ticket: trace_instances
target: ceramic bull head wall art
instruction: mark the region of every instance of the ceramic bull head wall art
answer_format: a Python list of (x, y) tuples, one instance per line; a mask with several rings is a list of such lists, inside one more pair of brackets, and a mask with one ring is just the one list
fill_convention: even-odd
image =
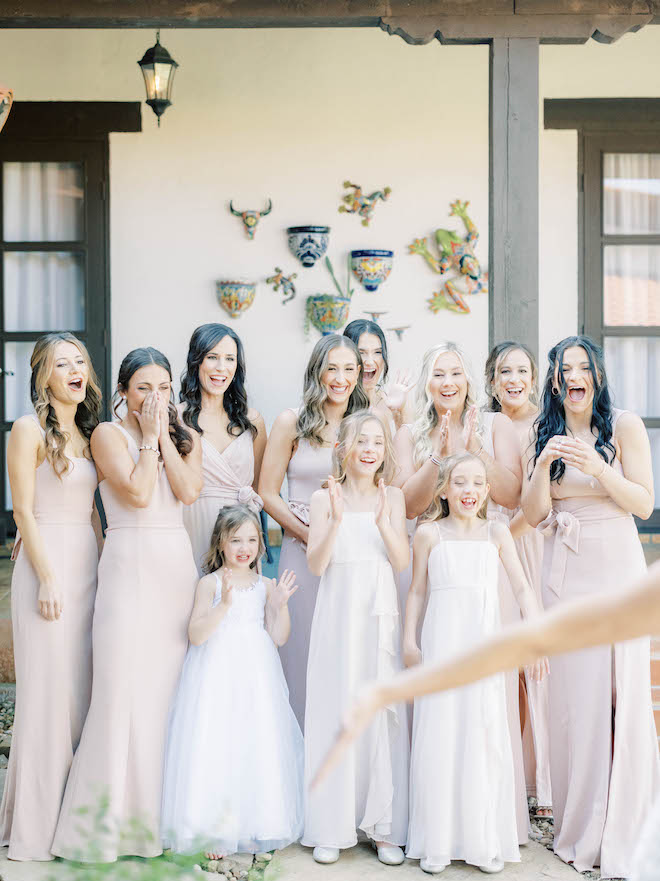
[(267, 208), (262, 211), (249, 210), (243, 211), (237, 211), (233, 206), (233, 199), (230, 203), (230, 210), (233, 215), (241, 218), (247, 235), (250, 240), (254, 239), (255, 234), (258, 223), (261, 218), (266, 216), (272, 211), (272, 200), (269, 199)]

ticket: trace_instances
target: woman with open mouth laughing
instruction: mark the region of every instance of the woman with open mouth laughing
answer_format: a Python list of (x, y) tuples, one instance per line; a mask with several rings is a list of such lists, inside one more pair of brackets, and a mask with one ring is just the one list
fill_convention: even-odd
[[(495, 413), (502, 412), (510, 419), (518, 437), (521, 450), (529, 444), (530, 431), (538, 413), (538, 367), (533, 354), (525, 345), (511, 341), (505, 341), (494, 346), (487, 360), (485, 370), (485, 385), (488, 402), (483, 418), (485, 424), (493, 420)], [(520, 685), (528, 710), (531, 732), (525, 731), (523, 738), (523, 751), (526, 755), (525, 767), (530, 769), (531, 782), (538, 802), (537, 817), (552, 817), (549, 757), (547, 681), (537, 682), (525, 673)], [(508, 522), (526, 576), (541, 603), (541, 572), (544, 540), (542, 535), (528, 524), (520, 507), (513, 509), (491, 504), (489, 513)], [(519, 616), (513, 602), (507, 620), (515, 623)]]
[(90, 437), (100, 419), (101, 393), (85, 346), (70, 333), (51, 333), (36, 342), (31, 359), (31, 398), (36, 412), (15, 420), (6, 450), (17, 535), (12, 558), (16, 560), (12, 578), (11, 597), (17, 689), (16, 713), (11, 751), (0, 813), (1, 844), (8, 845), (10, 860), (50, 860), (52, 843), (73, 753), (77, 747), (90, 700), (92, 673), (92, 621), (97, 580), (98, 546), (93, 517), (97, 474), (90, 450)]
[(357, 346), (363, 362), (362, 383), (370, 402), (370, 409), (383, 420), (390, 430), (392, 436), (406, 419), (408, 393), (413, 388), (408, 371), (399, 371), (394, 381), (385, 385), (389, 371), (389, 365), (387, 343), (382, 328), (374, 321), (366, 319), (357, 319), (347, 324), (343, 335), (351, 339)]
[(179, 408), (184, 424), (201, 435), (203, 487), (199, 497), (192, 505), (184, 507), (184, 523), (189, 534), (198, 570), (202, 572), (202, 560), (207, 551), (219, 510), (223, 507), (234, 504), (245, 504), (257, 514), (264, 505), (255, 490), (258, 483), (260, 466), (266, 442), (266, 430), (261, 414), (248, 406), (245, 384), (245, 358), (241, 340), (232, 329), (222, 324), (210, 323), (196, 328), (190, 340), (186, 369), (182, 377)]
[[(319, 489), (332, 469), (332, 453), (341, 421), (345, 415), (370, 407), (360, 379), (362, 363), (357, 347), (349, 338), (335, 334), (322, 336), (315, 345), (305, 371), (302, 405), (297, 409), (286, 409), (276, 418), (268, 440), (260, 476), (259, 493), (263, 500), (265, 509), (282, 527), (284, 531), (278, 571), (288, 570), (295, 572), (299, 590), (291, 604), (291, 636), (280, 652), (285, 675), (289, 686), (291, 705), (304, 731), (305, 696), (309, 639), (319, 581), (319, 577), (312, 574), (307, 566), (306, 549), (309, 530), (309, 505), (312, 494)], [(288, 484), (288, 503), (281, 498), (280, 493), (285, 476)]]
[[(567, 337), (551, 349), (536, 433), (524, 463), (523, 510), (528, 521), (545, 535), (542, 588), (546, 610), (574, 598), (618, 592), (647, 569), (633, 516), (647, 519), (654, 508), (653, 479), (649, 439), (641, 419), (634, 413), (613, 409), (601, 349), (586, 336)], [(574, 652), (551, 659), (549, 680), (550, 760), (555, 833), (554, 852), (580, 872), (599, 866), (602, 878), (630, 877), (631, 859), (641, 826), (660, 790), (660, 765), (651, 703), (649, 639), (644, 639)]]

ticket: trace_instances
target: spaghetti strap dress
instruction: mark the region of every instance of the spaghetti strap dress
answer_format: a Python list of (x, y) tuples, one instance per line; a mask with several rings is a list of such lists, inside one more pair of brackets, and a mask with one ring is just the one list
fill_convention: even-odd
[(18, 534), (12, 556), (15, 561), (11, 587), (11, 608), (17, 690), (12, 742), (0, 813), (1, 845), (9, 845), (10, 860), (52, 860), (51, 847), (74, 751), (77, 747), (89, 705), (92, 680), (92, 620), (97, 579), (98, 546), (91, 520), (97, 483), (96, 468), (90, 458), (74, 458), (60, 480), (47, 458), (36, 470), (33, 511), (47, 557), (63, 596), (63, 614), (55, 621), (49, 621), (40, 615), (38, 604), (39, 581)]
[[(174, 696), (188, 644), (187, 628), (198, 578), (188, 535), (182, 523), (182, 505), (170, 487), (165, 467), (160, 462), (157, 482), (147, 508), (136, 508), (124, 501), (106, 479), (99, 485), (109, 527), (100, 563), (93, 629), (93, 655), (94, 671), (91, 704), (69, 777), (53, 847), (54, 855), (89, 862), (111, 862), (124, 855), (152, 857), (161, 853), (160, 823), (164, 754), (169, 707)], [(111, 424), (125, 436), (131, 457), (136, 463), (140, 455), (136, 442), (121, 425)]]

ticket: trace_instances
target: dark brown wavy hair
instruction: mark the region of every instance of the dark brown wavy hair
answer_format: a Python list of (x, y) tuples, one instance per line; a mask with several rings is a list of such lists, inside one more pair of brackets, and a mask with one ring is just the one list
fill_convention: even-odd
[[(171, 382), (172, 374), (170, 363), (163, 353), (152, 347), (142, 347), (133, 350), (126, 355), (120, 366), (117, 382), (117, 390), (113, 398), (113, 413), (119, 418), (118, 410), (122, 402), (119, 392), (127, 390), (131, 378), (137, 370), (150, 364), (154, 364), (166, 370)], [(181, 456), (187, 456), (193, 448), (193, 440), (189, 431), (180, 423), (174, 400), (173, 390), (171, 390), (168, 408), (169, 424), (169, 433), (176, 448)]]
[(35, 344), (30, 361), (31, 370), (30, 395), (39, 422), (45, 433), (46, 456), (60, 480), (69, 469), (71, 463), (65, 452), (66, 445), (70, 438), (68, 434), (60, 429), (57, 415), (50, 401), (48, 385), (55, 361), (55, 349), (60, 342), (71, 343), (78, 348), (86, 364), (88, 371), (85, 399), (78, 405), (75, 417), (75, 424), (88, 443), (85, 452), (85, 457), (91, 459), (89, 444), (90, 437), (100, 420), (102, 395), (89, 354), (85, 346), (79, 339), (69, 332), (57, 332), (41, 336)]

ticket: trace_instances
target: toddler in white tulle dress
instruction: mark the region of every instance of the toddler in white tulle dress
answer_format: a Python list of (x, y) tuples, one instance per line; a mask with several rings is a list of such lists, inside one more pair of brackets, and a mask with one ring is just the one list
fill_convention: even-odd
[(240, 852), (255, 853), (283, 848), (301, 837), (303, 824), (303, 738), (290, 704), (277, 648), (286, 642), (290, 628), (288, 600), (296, 590), (294, 573), (284, 572), (279, 581), (260, 576), (256, 565), (264, 550), (259, 519), (248, 507), (237, 505), (220, 510), (196, 595), (189, 627), (190, 642), (170, 720), (164, 779), (162, 822), (163, 845), (183, 854), (204, 851), (214, 857)]

